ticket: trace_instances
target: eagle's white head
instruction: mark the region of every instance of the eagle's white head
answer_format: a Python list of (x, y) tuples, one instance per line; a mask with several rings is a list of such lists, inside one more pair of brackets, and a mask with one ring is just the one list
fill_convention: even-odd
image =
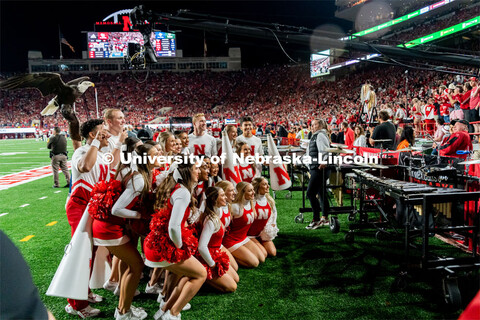
[(83, 94), (89, 87), (93, 87), (95, 86), (94, 83), (93, 83), (89, 81), (82, 81), (77, 87), (78, 90)]

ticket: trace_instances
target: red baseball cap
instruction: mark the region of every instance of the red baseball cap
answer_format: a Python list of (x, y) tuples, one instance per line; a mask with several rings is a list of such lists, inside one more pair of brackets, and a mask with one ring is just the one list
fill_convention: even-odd
[(469, 80), (472, 81), (477, 81), (477, 78), (475, 77), (470, 77)]

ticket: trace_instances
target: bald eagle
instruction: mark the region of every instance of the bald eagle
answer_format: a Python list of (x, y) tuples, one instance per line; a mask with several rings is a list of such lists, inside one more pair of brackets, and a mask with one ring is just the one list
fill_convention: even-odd
[(61, 107), (61, 112), (64, 117), (70, 124), (70, 133), (73, 140), (81, 140), (79, 130), (79, 124), (78, 119), (73, 110), (73, 103), (90, 87), (94, 87), (93, 83), (89, 81), (89, 77), (86, 76), (78, 78), (66, 83), (63, 82), (59, 74), (55, 73), (34, 73), (30, 74), (22, 75), (12, 77), (0, 83), (0, 89), (5, 89), (10, 90), (24, 88), (36, 88), (41, 92), (42, 96), (46, 96), (52, 94), (56, 95), (41, 112), (41, 115), (45, 116), (54, 114), (59, 107)]

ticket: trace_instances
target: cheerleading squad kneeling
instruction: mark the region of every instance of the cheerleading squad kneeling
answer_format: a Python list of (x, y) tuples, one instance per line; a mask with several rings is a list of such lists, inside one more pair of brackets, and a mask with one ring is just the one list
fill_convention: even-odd
[[(157, 141), (142, 141), (134, 137), (128, 137), (123, 128), (125, 122), (122, 111), (115, 109), (108, 109), (105, 114), (105, 120), (95, 119), (85, 122), (80, 129), (86, 144), (75, 150), (72, 160), (72, 190), (66, 206), (67, 216), (73, 235), (84, 213), (92, 218), (93, 251), (102, 246), (108, 249), (112, 258), (112, 273), (104, 288), (113, 291), (119, 298), (114, 319), (143, 319), (148, 316), (143, 308), (133, 306), (132, 301), (139, 292), (137, 288), (145, 265), (152, 268), (150, 279), (147, 284), (146, 293), (158, 294), (159, 309), (153, 319), (180, 319), (180, 312), (191, 308), (189, 303), (205, 283), (222, 292), (235, 292), (239, 280), (238, 267), (255, 268), (268, 257), (277, 255), (273, 241), (277, 234), (275, 202), (269, 193), (269, 182), (260, 175), (260, 171), (254, 164), (246, 168), (244, 180), (235, 185), (228, 181), (222, 181), (218, 175), (219, 166), (210, 162), (207, 153), (202, 163), (161, 164), (157, 160), (152, 163), (125, 164), (120, 162), (121, 155), (150, 156), (156, 160), (161, 155), (197, 153), (198, 149), (205, 149), (205, 144), (193, 145), (191, 141), (212, 141), (205, 129), (205, 117), (201, 114), (194, 117), (194, 132), (186, 138), (184, 133), (177, 138), (170, 132), (163, 132)], [(68, 299), (67, 312), (84, 318), (96, 316), (101, 312), (88, 304), (103, 301), (102, 297), (89, 290), (88, 300)], [(230, 135), (228, 128), (225, 132), (232, 143), (236, 140), (238, 153), (250, 153), (254, 149), (262, 148), (253, 137)], [(104, 155), (107, 151), (113, 154), (113, 162), (107, 164)], [(211, 144), (210, 155), (216, 153), (216, 146)], [(246, 127), (251, 126), (251, 119), (247, 119)], [(143, 252), (137, 250), (139, 241)]]

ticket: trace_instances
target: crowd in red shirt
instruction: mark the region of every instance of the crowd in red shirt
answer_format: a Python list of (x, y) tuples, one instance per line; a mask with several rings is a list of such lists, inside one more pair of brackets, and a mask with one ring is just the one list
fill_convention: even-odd
[[(465, 80), (454, 75), (422, 70), (410, 70), (406, 74), (404, 68), (391, 66), (375, 66), (350, 74), (334, 82), (325, 81), (321, 82), (309, 77), (308, 69), (304, 64), (294, 66), (268, 66), (257, 69), (248, 69), (238, 72), (225, 72), (221, 73), (207, 72), (176, 73), (166, 72), (150, 74), (146, 82), (138, 83), (130, 73), (90, 75), (98, 94), (99, 116), (105, 108), (118, 108), (123, 111), (129, 124), (135, 125), (144, 124), (156, 119), (156, 122), (168, 122), (169, 117), (190, 116), (199, 112), (205, 112), (207, 119), (238, 119), (244, 115), (255, 115), (256, 125), (283, 124), (288, 128), (297, 125), (307, 123), (314, 118), (322, 118), (338, 125), (345, 120), (355, 122), (360, 106), (360, 87), (368, 79), (373, 86), (377, 96), (377, 105), (379, 109), (391, 109), (394, 114), (401, 104), (405, 106), (410, 117), (418, 108), (418, 114), (427, 104), (427, 99), (437, 94), (438, 87)], [(67, 124), (59, 112), (50, 117), (41, 117), (40, 112), (52, 97), (41, 97), (40, 93), (32, 88), (13, 91), (0, 91), (1, 102), (0, 127), (23, 127), (32, 125), (32, 120), (40, 120), (44, 128), (51, 128), (57, 125), (67, 129)], [(81, 122), (96, 117), (94, 89), (89, 89), (76, 103), (76, 110)], [(72, 75), (64, 76), (66, 81), (77, 77)]]

